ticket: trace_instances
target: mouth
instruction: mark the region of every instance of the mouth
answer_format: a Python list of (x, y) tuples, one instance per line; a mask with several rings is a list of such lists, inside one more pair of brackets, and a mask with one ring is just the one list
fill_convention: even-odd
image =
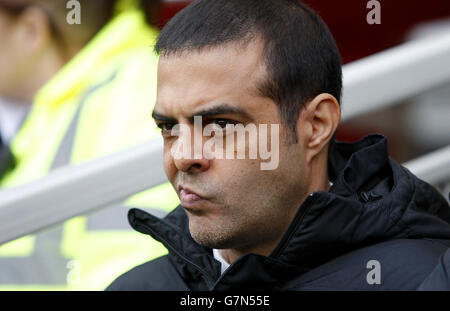
[(203, 202), (207, 201), (207, 200), (190, 189), (186, 187), (180, 185), (178, 188), (179, 197), (181, 202), (182, 207), (190, 211), (194, 211), (200, 208)]

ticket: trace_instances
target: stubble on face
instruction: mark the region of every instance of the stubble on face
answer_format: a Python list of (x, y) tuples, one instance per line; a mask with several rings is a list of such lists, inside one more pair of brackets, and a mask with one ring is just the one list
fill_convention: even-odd
[[(222, 160), (217, 166), (225, 165), (223, 171), (233, 172), (233, 168), (237, 169), (225, 179), (217, 178), (214, 174), (201, 176), (193, 176), (184, 180), (189, 180), (188, 184), (194, 185), (194, 189), (200, 189), (210, 197), (210, 205), (203, 210), (194, 213), (187, 211), (191, 236), (200, 244), (210, 248), (223, 249), (250, 249), (257, 245), (263, 245), (269, 241), (278, 241), (288, 226), (295, 213), (300, 205), (300, 195), (302, 186), (299, 182), (300, 171), (295, 168), (282, 166), (282, 171), (259, 171), (259, 161), (243, 160)], [(292, 174), (290, 180), (287, 174)]]

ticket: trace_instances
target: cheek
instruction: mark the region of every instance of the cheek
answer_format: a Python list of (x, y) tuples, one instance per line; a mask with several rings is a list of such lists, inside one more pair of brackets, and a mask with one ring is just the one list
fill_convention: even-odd
[(296, 153), (294, 157), (288, 150), (280, 150), (280, 163), (276, 170), (261, 170), (260, 165), (261, 162), (256, 160), (234, 160), (227, 164), (220, 170), (219, 176), (223, 182), (223, 192), (233, 193), (233, 196), (227, 197), (235, 203), (240, 204), (243, 203), (253, 205), (256, 201), (265, 202), (269, 205), (278, 205), (282, 201), (298, 195), (302, 187), (302, 163), (301, 156)]
[(164, 170), (170, 182), (171, 181), (172, 182), (176, 175), (177, 171), (177, 169), (173, 160), (170, 147), (165, 144), (164, 147), (164, 157), (163, 162)]
[[(242, 203), (242, 201), (255, 196), (258, 196), (259, 189), (267, 185), (270, 181), (266, 171), (260, 171), (260, 162), (256, 160), (237, 160), (215, 160), (213, 164), (214, 168), (215, 180), (219, 180), (221, 185), (220, 190), (230, 200), (238, 203)], [(234, 194), (231, 197), (230, 194)]]

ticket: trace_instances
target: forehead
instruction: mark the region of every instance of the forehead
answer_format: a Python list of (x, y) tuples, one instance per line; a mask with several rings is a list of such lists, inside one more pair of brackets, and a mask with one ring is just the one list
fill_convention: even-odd
[(158, 94), (155, 110), (171, 114), (182, 113), (189, 113), (194, 109), (206, 104), (216, 102), (226, 102), (238, 105), (244, 104), (248, 105), (249, 98), (260, 96), (257, 91), (257, 87), (266, 75), (262, 54), (262, 45), (260, 41), (255, 40), (245, 45), (230, 44), (198, 51), (186, 52), (165, 56), (161, 56), (158, 68)]

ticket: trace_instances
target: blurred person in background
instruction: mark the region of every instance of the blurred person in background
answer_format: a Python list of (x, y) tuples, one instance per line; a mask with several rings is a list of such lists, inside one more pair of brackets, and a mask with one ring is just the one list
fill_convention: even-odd
[[(159, 0), (129, 1), (95, 0), (79, 0), (81, 24), (68, 24), (68, 0), (0, 0), (0, 135), (2, 144), (0, 156), (0, 187), (5, 188), (17, 186), (44, 177), (49, 171), (65, 165), (79, 163), (125, 149), (160, 135), (149, 115), (156, 96), (156, 69), (158, 58), (151, 50), (159, 30), (151, 25), (160, 4)], [(162, 215), (177, 203), (177, 196), (168, 185), (163, 185), (132, 197), (124, 203), (89, 216), (79, 216), (36, 234), (23, 237), (0, 246), (0, 290), (62, 290), (66, 289), (101, 290), (119, 274), (142, 262), (167, 252), (160, 244), (134, 234), (124, 218), (127, 211), (126, 205), (140, 206)]]

